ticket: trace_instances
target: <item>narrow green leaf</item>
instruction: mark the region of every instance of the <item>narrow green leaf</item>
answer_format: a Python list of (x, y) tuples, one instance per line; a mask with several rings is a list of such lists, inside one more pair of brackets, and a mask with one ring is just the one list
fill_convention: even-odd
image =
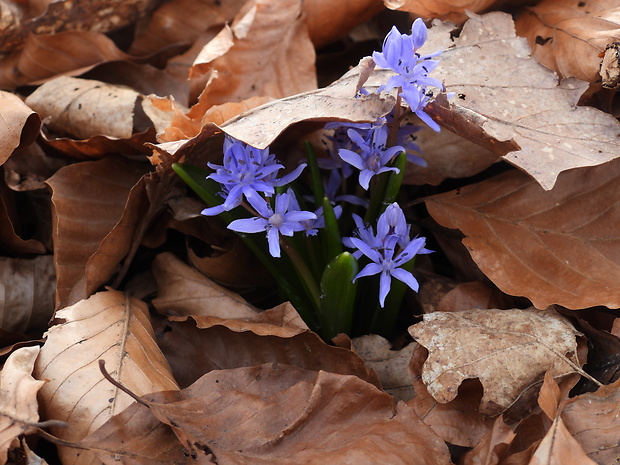
[(357, 287), (357, 283), (353, 283), (353, 278), (358, 274), (358, 262), (349, 252), (343, 252), (332, 260), (326, 267), (321, 280), (321, 305), (319, 316), (322, 337), (328, 341), (339, 333), (351, 334)]
[(332, 205), (327, 197), (323, 197), (322, 201), (324, 221), (325, 221), (325, 228), (321, 230), (321, 235), (323, 239), (326, 255), (326, 263), (328, 263), (335, 257), (343, 252), (341, 236), (340, 237), (339, 225)]
[(308, 163), (310, 169), (311, 177), (312, 188), (315, 199), (316, 205), (321, 205), (324, 194), (323, 184), (316, 156), (314, 149), (312, 145), (309, 141), (305, 141), (305, 146)]

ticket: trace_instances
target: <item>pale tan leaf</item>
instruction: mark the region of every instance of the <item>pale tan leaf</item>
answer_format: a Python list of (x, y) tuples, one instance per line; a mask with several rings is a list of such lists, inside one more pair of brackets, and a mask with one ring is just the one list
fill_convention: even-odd
[(153, 262), (152, 271), (159, 285), (158, 297), (153, 300), (153, 305), (161, 314), (176, 316), (197, 315), (214, 316), (224, 318), (250, 318), (256, 316), (258, 310), (238, 295), (217, 284), (193, 268), (184, 263), (171, 253), (165, 252), (158, 255)]
[[(155, 391), (177, 389), (168, 364), (155, 342), (146, 306), (143, 302), (130, 298), (118, 291), (110, 290), (97, 294), (74, 305), (58, 311), (55, 316), (65, 322), (52, 327), (46, 334), (47, 338), (35, 366), (36, 378), (49, 380), (39, 394), (46, 418), (67, 421), (71, 428), (52, 428), (53, 433), (64, 440), (77, 442), (95, 430), (114, 415), (121, 412), (133, 402), (132, 398), (105, 380), (99, 369), (98, 359), (105, 360), (107, 369), (114, 378), (136, 393), (144, 394)], [(93, 459), (92, 454), (72, 448), (65, 447), (58, 450), (63, 464), (91, 464)]]
[(19, 147), (26, 147), (32, 143), (38, 134), (40, 126), (40, 118), (18, 97), (8, 92), (0, 91), (0, 106), (2, 117), (0, 120), (0, 165), (4, 164), (11, 154)]
[(409, 401), (413, 396), (413, 389), (408, 368), (415, 344), (411, 344), (400, 350), (392, 350), (389, 341), (378, 335), (367, 335), (352, 339), (352, 349), (365, 361), (367, 366), (375, 371), (378, 376), (384, 391), (392, 395), (396, 401)]
[(557, 72), (562, 78), (573, 77), (592, 83), (600, 81), (599, 71), (601, 60), (600, 55), (610, 43), (620, 40), (620, 7), (615, 0), (589, 0), (576, 2), (575, 0), (544, 0), (534, 6), (528, 8), (515, 23), (517, 33), (521, 36), (526, 37), (535, 57), (544, 65)]
[(0, 373), (0, 463), (5, 465), (7, 458), (7, 453), (9, 449), (18, 445), (17, 438), (23, 434), (30, 434), (36, 432), (34, 424), (38, 422), (39, 416), (37, 398), (37, 393), (45, 383), (44, 381), (37, 381), (32, 376), (34, 364), (40, 349), (37, 345), (33, 347), (23, 347), (15, 351), (9, 356)]
[(599, 464), (615, 464), (620, 456), (620, 446), (618, 439), (620, 432), (620, 379), (613, 384), (601, 387), (595, 393), (586, 393), (570, 399), (565, 403), (561, 412), (561, 417), (567, 429), (574, 438), (583, 448), (589, 458)]
[[(87, 283), (86, 269), (88, 261), (100, 250), (101, 244), (117, 225), (127, 232), (126, 224), (121, 223), (130, 192), (145, 170), (143, 166), (120, 158), (110, 156), (98, 161), (77, 163), (63, 168), (47, 181), (52, 189), (52, 201), (54, 206), (53, 225), (53, 233), (55, 248), (54, 258), (57, 276), (56, 307), (63, 307), (88, 297), (92, 291), (87, 291), (92, 284)], [(96, 285), (100, 285), (105, 280), (99, 276)], [(109, 267), (105, 272), (110, 273)]]
[(52, 255), (45, 255), (30, 259), (21, 259), (0, 257), (0, 326), (3, 330), (23, 333), (34, 330), (40, 330), (46, 328), (54, 310), (55, 276)]
[(620, 161), (614, 161), (605, 165), (570, 171), (561, 175), (554, 189), (546, 192), (526, 175), (514, 170), (473, 185), (435, 197), (427, 201), (429, 212), (438, 223), (449, 228), (458, 228), (467, 236), (463, 241), (481, 270), (503, 291), (509, 294), (528, 297), (537, 308), (545, 308), (553, 303), (572, 308), (583, 308), (601, 305), (616, 308), (620, 306), (620, 259), (618, 245), (620, 240), (616, 227), (620, 213), (620, 207), (616, 200), (619, 194)]
[(200, 97), (201, 103), (207, 107), (228, 102), (239, 102), (255, 96), (263, 96), (279, 98), (311, 90), (317, 87), (315, 67), (315, 52), (309, 37), (307, 27), (301, 15), (303, 3), (299, 0), (251, 0), (239, 13), (231, 25), (226, 27), (212, 40), (206, 45), (196, 59), (190, 71), (190, 78), (214, 71)]
[(579, 333), (560, 316), (551, 310), (542, 311), (531, 308), (526, 310), (476, 310), (446, 313), (440, 312), (424, 315), (424, 321), (409, 328), (410, 334), (429, 351), (429, 356), (424, 365), (422, 378), (432, 396), (439, 402), (448, 402), (456, 397), (459, 386), (464, 379), (478, 378), (483, 385), (484, 393), (479, 411), (488, 415), (498, 414), (510, 407), (529, 386), (540, 380), (548, 370), (555, 377), (580, 371), (576, 338)]
[(43, 117), (46, 125), (52, 130), (62, 135), (67, 133), (79, 139), (87, 139), (96, 135), (106, 135), (111, 137), (128, 139), (133, 134), (134, 120), (134, 108), (140, 94), (134, 90), (97, 81), (61, 76), (46, 83), (38, 88), (26, 99), (26, 103)]
[(466, 12), (480, 13), (497, 2), (497, 0), (384, 0), (385, 6), (390, 9), (408, 12), (423, 18), (435, 18), (456, 23), (461, 23), (468, 19)]
[(577, 102), (589, 84), (573, 79), (564, 80), (559, 86), (556, 74), (540, 64), (533, 57), (525, 39), (514, 36), (514, 25), (510, 16), (498, 11), (482, 16), (474, 16), (466, 22), (458, 38), (451, 39), (452, 27), (448, 24), (436, 24), (429, 32), (429, 39), (420, 52), (425, 53), (443, 50), (439, 65), (431, 75), (445, 83), (446, 91), (457, 93), (449, 102), (442, 98), (427, 106), (427, 112), (447, 128), (490, 149), (532, 176), (546, 189), (552, 189), (559, 172), (578, 167), (598, 165), (618, 157), (620, 124), (614, 117), (591, 107), (578, 107)]
[(583, 449), (571, 434), (566, 428), (561, 417), (557, 417), (551, 428), (538, 447), (528, 465), (598, 465), (587, 456)]

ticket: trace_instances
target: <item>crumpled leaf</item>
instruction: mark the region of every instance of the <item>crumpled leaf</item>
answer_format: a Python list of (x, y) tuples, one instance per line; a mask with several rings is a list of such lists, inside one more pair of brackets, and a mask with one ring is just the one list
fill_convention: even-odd
[[(365, 364), (363, 360), (351, 350), (326, 344), (318, 335), (310, 331), (289, 302), (255, 315), (252, 319), (228, 319), (209, 316), (193, 316), (189, 318), (173, 318), (159, 332), (158, 343), (169, 360), (176, 378), (181, 386), (188, 386), (209, 371), (259, 365), (270, 362), (291, 365), (315, 371), (321, 370), (330, 372), (356, 376), (376, 386), (382, 385), (375, 372)], [(193, 357), (188, 359), (187, 353), (194, 353)]]
[(0, 91), (0, 110), (2, 114), (0, 121), (0, 165), (4, 164), (12, 153), (19, 148), (24, 148), (30, 145), (35, 139), (39, 132), (41, 121), (39, 117), (17, 96), (8, 92)]
[(620, 457), (620, 444), (618, 444), (618, 419), (620, 415), (620, 379), (613, 384), (600, 387), (596, 392), (583, 394), (566, 401), (561, 412), (561, 417), (569, 433), (582, 446), (588, 457), (597, 463), (611, 464)]
[[(316, 372), (281, 364), (266, 364), (261, 366), (210, 372), (187, 389), (177, 392), (162, 392), (141, 397), (144, 404), (129, 417), (123, 413), (126, 423), (144, 421), (152, 415), (172, 427), (182, 444), (203, 460), (211, 455), (219, 465), (265, 464), (352, 463), (363, 465), (376, 463), (446, 465), (451, 463), (446, 445), (440, 440), (404, 404), (396, 411), (390, 396), (356, 377), (323, 372)], [(140, 429), (135, 435), (145, 435)]]
[(55, 276), (52, 255), (45, 255), (29, 259), (20, 259), (0, 257), (0, 328), (7, 331), (27, 333), (28, 331), (46, 328), (53, 314), (54, 308)]
[(17, 438), (23, 434), (31, 434), (37, 431), (35, 425), (39, 419), (37, 393), (46, 382), (33, 379), (32, 374), (34, 364), (40, 349), (37, 345), (32, 347), (23, 347), (16, 350), (9, 356), (0, 373), (0, 463), (5, 464), (7, 459), (7, 453), (9, 449), (18, 445)]
[(257, 309), (246, 301), (240, 296), (215, 283), (192, 267), (188, 266), (171, 253), (165, 252), (158, 255), (153, 262), (152, 270), (159, 286), (158, 296), (152, 302), (155, 308), (162, 314), (175, 316), (196, 315), (205, 315), (226, 318), (252, 318), (258, 313)]
[(435, 18), (456, 23), (461, 23), (467, 20), (468, 16), (466, 11), (475, 13), (479, 13), (485, 10), (497, 2), (497, 0), (384, 0), (385, 6), (390, 9), (408, 12), (423, 18)]
[(439, 312), (424, 315), (424, 321), (409, 328), (410, 334), (429, 351), (429, 356), (423, 367), (422, 378), (430, 393), (438, 402), (445, 403), (455, 398), (460, 384), (465, 379), (478, 378), (483, 385), (484, 393), (480, 406), (481, 413), (488, 415), (497, 415), (512, 405), (526, 388), (542, 378), (547, 370), (555, 377), (581, 371), (577, 355), (576, 336), (580, 334), (560, 316), (551, 310), (542, 311), (531, 308), (526, 310), (475, 310), (449, 313)]
[(139, 127), (138, 116), (134, 111), (143, 101), (142, 96), (132, 89), (122, 86), (113, 85), (98, 81), (61, 76), (46, 83), (39, 87), (26, 99), (26, 103), (44, 118), (46, 126), (60, 134), (69, 134), (79, 139), (87, 139), (93, 136), (104, 135), (114, 138), (128, 139), (136, 132), (144, 131), (147, 127)]
[(526, 10), (515, 23), (517, 33), (521, 36), (526, 37), (535, 57), (543, 64), (556, 72), (563, 78), (574, 77), (592, 83), (600, 81), (599, 70), (601, 62), (600, 54), (608, 44), (620, 40), (620, 8), (615, 0), (588, 0), (576, 2), (572, 0), (545, 0)]
[[(98, 360), (103, 358), (111, 375), (134, 392), (143, 394), (162, 390), (177, 389), (168, 364), (156, 344), (145, 304), (118, 291), (108, 290), (58, 311), (55, 316), (65, 322), (52, 327), (46, 334), (47, 338), (35, 365), (35, 378), (50, 380), (40, 391), (40, 398), (46, 418), (69, 422), (70, 428), (51, 428), (55, 436), (68, 441), (77, 442), (95, 430), (114, 415), (121, 412), (132, 403), (132, 399), (105, 380), (99, 369)], [(75, 448), (61, 447), (58, 452), (63, 463), (82, 464), (92, 464), (93, 455)]]
[[(128, 242), (131, 238), (131, 232), (143, 213), (140, 208), (131, 208), (134, 203), (139, 205), (143, 196), (138, 191), (144, 188), (139, 185), (134, 187), (145, 170), (143, 166), (121, 158), (109, 156), (101, 160), (90, 162), (82, 162), (62, 168), (46, 182), (52, 189), (52, 201), (54, 205), (53, 228), (55, 248), (54, 258), (57, 277), (56, 304), (60, 308), (86, 298), (110, 277), (114, 271), (114, 267), (127, 251)], [(103, 269), (93, 265), (89, 268), (89, 260), (99, 260), (94, 257), (98, 254), (103, 254), (102, 260), (109, 263)], [(110, 237), (115, 228), (122, 234), (110, 244), (104, 247), (104, 239)], [(125, 211), (131, 212), (131, 219), (124, 216)], [(110, 258), (117, 259), (116, 263), (109, 264)], [(131, 195), (132, 189), (136, 189), (136, 194)]]
[(552, 191), (546, 192), (525, 175), (514, 170), (475, 184), (429, 199), (426, 204), (432, 217), (443, 226), (460, 229), (467, 237), (463, 241), (481, 270), (503, 291), (511, 295), (528, 297), (538, 309), (555, 303), (570, 308), (584, 308), (599, 305), (615, 308), (620, 307), (620, 257), (617, 253), (618, 236), (616, 226), (620, 212), (617, 202), (620, 171), (620, 161), (614, 161), (605, 165), (563, 173)]
[(367, 366), (375, 371), (378, 376), (384, 391), (392, 395), (396, 401), (408, 401), (413, 397), (414, 392), (409, 373), (407, 368), (410, 362), (412, 353), (415, 345), (411, 344), (399, 350), (391, 350), (389, 341), (378, 335), (372, 334), (352, 339), (352, 349), (365, 361)]
[(573, 79), (564, 80), (559, 86), (556, 74), (536, 62), (524, 38), (516, 38), (511, 17), (500, 11), (481, 16), (474, 16), (466, 22), (460, 36), (453, 41), (450, 36), (452, 28), (448, 23), (436, 24), (429, 32), (429, 39), (419, 53), (427, 53), (442, 49), (440, 64), (431, 75), (445, 83), (446, 91), (457, 93), (449, 102), (440, 97), (426, 107), (426, 111), (445, 127), (501, 155), (503, 159), (525, 171), (534, 178), (546, 189), (552, 189), (560, 172), (574, 168), (601, 164), (616, 158), (620, 147), (620, 123), (611, 115), (590, 107), (578, 107), (577, 102), (589, 84)]

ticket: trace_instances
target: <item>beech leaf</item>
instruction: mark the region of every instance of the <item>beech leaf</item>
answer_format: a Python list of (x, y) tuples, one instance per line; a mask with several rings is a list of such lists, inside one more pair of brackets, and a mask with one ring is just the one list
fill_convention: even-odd
[(518, 18), (515, 24), (517, 32), (520, 36), (526, 37), (535, 57), (543, 64), (556, 72), (563, 78), (574, 77), (592, 83), (600, 80), (599, 71), (601, 60), (600, 55), (610, 43), (620, 40), (620, 8), (615, 0), (584, 1), (576, 3), (572, 0), (545, 0), (529, 8)]
[(390, 9), (408, 12), (423, 18), (435, 18), (456, 23), (461, 23), (468, 19), (467, 12), (480, 13), (498, 1), (496, 0), (384, 0), (385, 6)]
[(0, 165), (4, 164), (11, 154), (19, 147), (27, 147), (34, 141), (38, 134), (41, 122), (40, 118), (18, 97), (8, 92), (0, 91), (0, 107), (2, 115), (0, 122)]
[(37, 400), (37, 393), (46, 382), (33, 379), (32, 374), (34, 364), (40, 349), (37, 345), (33, 347), (23, 347), (16, 350), (9, 356), (0, 373), (0, 463), (5, 464), (7, 460), (7, 453), (9, 449), (18, 445), (17, 438), (23, 434), (31, 434), (36, 432), (36, 424), (39, 419), (39, 408)]
[(429, 356), (423, 367), (422, 378), (430, 393), (438, 402), (445, 403), (455, 398), (460, 384), (465, 379), (478, 378), (485, 389), (479, 410), (486, 415), (497, 415), (512, 405), (526, 388), (540, 380), (547, 370), (555, 377), (580, 371), (576, 338), (579, 333), (560, 316), (551, 310), (542, 311), (531, 308), (526, 310), (474, 310), (448, 313), (438, 312), (424, 315), (424, 321), (409, 328), (410, 334), (429, 351)]
[(617, 201), (620, 171), (620, 160), (605, 165), (570, 171), (561, 175), (555, 188), (546, 192), (525, 175), (514, 170), (475, 184), (427, 200), (428, 211), (438, 223), (449, 228), (458, 228), (467, 236), (463, 241), (481, 270), (503, 291), (509, 294), (528, 297), (537, 308), (545, 308), (553, 303), (575, 309), (603, 305), (612, 308), (620, 308), (620, 258), (617, 245), (620, 240), (616, 226), (620, 213)]
[[(143, 302), (130, 298), (118, 291), (108, 290), (58, 311), (55, 316), (65, 322), (52, 327), (46, 334), (47, 338), (35, 365), (35, 378), (50, 380), (40, 391), (40, 399), (48, 419), (62, 420), (70, 424), (71, 428), (52, 428), (52, 432), (58, 437), (67, 441), (76, 442), (95, 430), (115, 414), (119, 413), (132, 403), (132, 399), (107, 381), (100, 372), (98, 360), (103, 358), (112, 376), (134, 392), (144, 394), (157, 391), (177, 388), (167, 362), (157, 346), (148, 316), (148, 309)], [(63, 463), (90, 464), (93, 458), (92, 454), (72, 448), (60, 447), (59, 454)]]
[(429, 32), (429, 38), (420, 53), (432, 52), (443, 49), (439, 65), (431, 75), (445, 83), (446, 91), (457, 93), (448, 103), (443, 97), (428, 105), (426, 111), (445, 127), (490, 149), (537, 180), (546, 189), (552, 189), (560, 172), (574, 168), (602, 164), (617, 157), (620, 149), (620, 123), (611, 115), (590, 107), (577, 107), (578, 99), (588, 87), (587, 83), (573, 79), (564, 80), (559, 85), (556, 74), (538, 63), (532, 56), (525, 39), (516, 37), (511, 17), (505, 13), (495, 12), (480, 16), (475, 15), (466, 22), (458, 38), (451, 39), (451, 27), (447, 23), (435, 25)]

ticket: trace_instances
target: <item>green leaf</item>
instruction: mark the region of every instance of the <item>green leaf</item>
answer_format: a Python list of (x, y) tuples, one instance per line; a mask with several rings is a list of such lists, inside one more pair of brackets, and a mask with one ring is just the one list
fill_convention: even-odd
[(358, 274), (358, 262), (349, 252), (343, 252), (333, 259), (325, 269), (321, 281), (321, 291), (319, 319), (321, 328), (321, 336), (328, 341), (339, 333), (351, 334), (357, 287), (357, 283), (353, 283), (353, 278)]

